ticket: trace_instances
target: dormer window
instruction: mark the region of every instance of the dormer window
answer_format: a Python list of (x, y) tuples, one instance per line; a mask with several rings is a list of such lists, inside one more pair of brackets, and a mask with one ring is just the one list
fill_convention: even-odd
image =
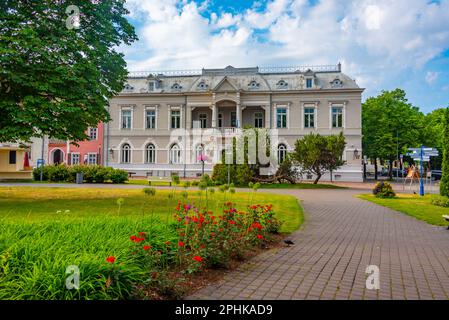
[(199, 90), (205, 90), (209, 87), (208, 86), (204, 81), (202, 81), (197, 85), (199, 86), (197, 86)]
[(175, 91), (179, 91), (183, 88), (182, 87), (180, 84), (176, 83), (174, 83), (171, 88), (171, 89)]
[(312, 88), (313, 86), (313, 78), (306, 78), (306, 88)]
[(283, 80), (280, 80), (276, 85), (278, 89), (287, 89), (288, 87), (288, 83)]
[(260, 84), (258, 83), (254, 80), (252, 81), (248, 84), (248, 88), (251, 89), (258, 89), (260, 86)]
[(343, 82), (339, 79), (338, 78), (334, 79), (331, 83), (331, 87), (334, 88), (341, 88), (343, 86)]
[(132, 92), (134, 89), (134, 87), (129, 84), (125, 84), (124, 89), (125, 92)]
[(155, 91), (156, 87), (156, 81), (150, 81), (149, 84), (149, 91), (151, 92)]

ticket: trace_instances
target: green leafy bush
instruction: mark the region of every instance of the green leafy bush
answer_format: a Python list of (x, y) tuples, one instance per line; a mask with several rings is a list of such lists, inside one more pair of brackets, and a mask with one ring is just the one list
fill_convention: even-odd
[(375, 186), (373, 190), (373, 194), (377, 197), (380, 198), (392, 198), (396, 196), (395, 192), (394, 192), (392, 187), (390, 183), (386, 182), (378, 182)]
[(444, 196), (440, 196), (437, 195), (433, 196), (432, 195), (431, 202), (432, 204), (438, 206), (445, 207), (449, 207), (449, 197)]
[(238, 186), (247, 186), (254, 176), (254, 172), (252, 168), (246, 164), (233, 165), (229, 165), (223, 164), (216, 164), (213, 169), (212, 178), (216, 185), (220, 185), (224, 184), (228, 182), (228, 170), (230, 171), (229, 174), (230, 182)]
[[(109, 167), (105, 167), (97, 165), (79, 165), (67, 166), (63, 163), (58, 165), (47, 165), (43, 167), (43, 181), (62, 182), (76, 182), (76, 173), (83, 173), (83, 179), (88, 183), (103, 183), (110, 180), (113, 183), (123, 183), (129, 179), (126, 171)], [(36, 167), (33, 171), (33, 176), (36, 181), (40, 180), (40, 175), (41, 169)]]

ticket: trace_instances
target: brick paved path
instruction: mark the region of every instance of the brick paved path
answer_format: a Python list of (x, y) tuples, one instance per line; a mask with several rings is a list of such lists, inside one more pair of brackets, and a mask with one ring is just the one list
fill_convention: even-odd
[[(432, 226), (400, 213), (353, 197), (361, 190), (274, 190), (270, 192), (288, 193), (303, 199), (306, 221), (302, 228), (289, 237), (295, 242), (295, 246), (267, 251), (255, 257), (234, 271), (227, 274), (222, 281), (204, 288), (192, 295), (187, 299), (449, 299), (449, 232), (442, 227)], [(380, 290), (369, 290), (365, 289), (366, 277), (365, 270), (368, 265), (378, 265), (380, 269)]]

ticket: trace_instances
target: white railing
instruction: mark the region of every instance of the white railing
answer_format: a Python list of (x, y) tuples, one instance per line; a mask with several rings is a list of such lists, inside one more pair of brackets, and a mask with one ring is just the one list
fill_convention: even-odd
[[(192, 76), (206, 74), (206, 76), (208, 72), (220, 72), (226, 73), (226, 72), (238, 74), (238, 70), (247, 71), (253, 68), (234, 68), (229, 70), (225, 68), (221, 69), (203, 69), (171, 70), (149, 71), (130, 71), (127, 76), (131, 78), (136, 78), (147, 77), (151, 75), (156, 76), (160, 75), (165, 76)], [(286, 73), (305, 72), (309, 70), (316, 72), (341, 72), (341, 65), (340, 63), (336, 65), (314, 65), (292, 66), (285, 66), (275, 67), (271, 66), (254, 68), (256, 70), (260, 73)]]

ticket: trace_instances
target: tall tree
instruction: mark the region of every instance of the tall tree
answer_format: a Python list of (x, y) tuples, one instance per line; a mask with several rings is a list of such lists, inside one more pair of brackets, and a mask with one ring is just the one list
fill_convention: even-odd
[(424, 128), (422, 131), (422, 137), (421, 139), (424, 145), (430, 147), (437, 148), (439, 152), (439, 157), (432, 157), (430, 161), (430, 165), (432, 169), (441, 169), (443, 153), (443, 147), (444, 127), (444, 123), (446, 108), (438, 108), (429, 113), (425, 115), (424, 122)]
[(137, 39), (134, 30), (125, 17), (128, 12), (124, 7), (124, 0), (99, 1), (95, 0), (45, 0), (35, 1), (3, 0), (0, 4), (0, 112), (0, 141), (12, 141), (27, 140), (33, 136), (47, 135), (57, 138), (78, 141), (86, 138), (85, 132), (88, 126), (96, 126), (99, 122), (110, 120), (106, 108), (109, 99), (122, 89), (127, 76), (126, 65), (122, 54), (115, 49), (122, 44), (129, 44)]
[(324, 136), (312, 133), (302, 138), (297, 140), (295, 144), (295, 150), (291, 155), (293, 160), (301, 167), (302, 171), (314, 174), (316, 176), (314, 184), (317, 184), (321, 178), (326, 172), (335, 170), (339, 167), (344, 164), (342, 157), (346, 144), (344, 135), (341, 133), (337, 136), (333, 135), (329, 136)]
[(389, 175), (392, 179), (392, 162), (397, 159), (398, 153), (404, 152), (407, 147), (418, 146), (421, 142), (421, 133), (423, 124), (424, 116), (418, 109), (409, 103), (403, 90), (399, 89), (391, 91), (382, 91), (379, 96), (369, 98), (362, 104), (362, 115), (363, 149), (364, 155), (377, 162), (377, 159), (385, 160), (389, 160)]
[(443, 147), (443, 161), (442, 170), (443, 172), (442, 179), (440, 183), (440, 191), (441, 195), (445, 196), (449, 196), (449, 107), (447, 107), (445, 111), (444, 124)]

